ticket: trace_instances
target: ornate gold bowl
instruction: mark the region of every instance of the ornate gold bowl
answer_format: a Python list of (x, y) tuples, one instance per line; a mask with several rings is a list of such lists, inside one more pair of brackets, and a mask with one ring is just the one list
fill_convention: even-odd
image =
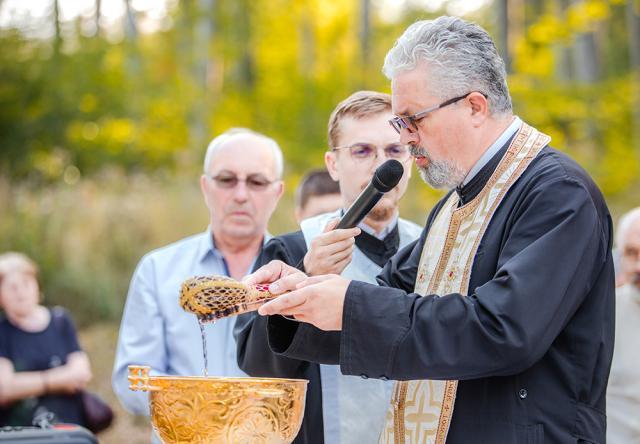
[(225, 443), (232, 444), (267, 443), (272, 444), (291, 443), (299, 431), (304, 412), (307, 380), (262, 378), (187, 377), (149, 376), (149, 366), (129, 366), (130, 390), (148, 391), (152, 425), (164, 443), (170, 444), (195, 443)]

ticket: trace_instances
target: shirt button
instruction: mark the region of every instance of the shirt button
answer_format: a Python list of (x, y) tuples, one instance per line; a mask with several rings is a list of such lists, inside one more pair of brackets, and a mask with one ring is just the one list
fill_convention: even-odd
[(363, 379), (368, 379), (368, 375), (367, 375), (363, 373), (364, 374), (362, 374), (359, 376)]
[(384, 375), (383, 375), (379, 378), (384, 381), (388, 381), (390, 379)]
[(519, 390), (518, 394), (521, 399), (523, 399), (527, 398), (528, 394), (527, 390), (523, 388)]

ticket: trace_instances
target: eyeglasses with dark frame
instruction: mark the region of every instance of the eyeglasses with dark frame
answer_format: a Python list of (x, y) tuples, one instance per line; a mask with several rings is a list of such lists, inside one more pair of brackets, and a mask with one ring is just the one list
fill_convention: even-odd
[(221, 173), (215, 176), (207, 175), (207, 177), (215, 183), (220, 189), (234, 189), (240, 182), (244, 182), (248, 189), (255, 191), (264, 191), (272, 184), (276, 182), (268, 179), (261, 174), (250, 174), (245, 179), (241, 179), (234, 174), (225, 173)]
[[(417, 123), (424, 118), (430, 113), (464, 99), (474, 92), (473, 91), (463, 95), (447, 100), (437, 105), (433, 106), (409, 116), (397, 116), (389, 120), (389, 123), (396, 132), (400, 133), (404, 128), (410, 133), (417, 131)], [(484, 93), (480, 92), (485, 98), (488, 96)]]
[[(378, 158), (378, 148), (376, 145), (368, 143), (355, 143), (351, 145), (332, 148), (332, 151), (336, 151), (344, 149), (348, 149), (352, 159), (359, 162), (370, 161)], [(401, 161), (408, 159), (411, 156), (407, 145), (399, 143), (393, 143), (384, 147), (383, 150), (387, 159), (395, 159)]]

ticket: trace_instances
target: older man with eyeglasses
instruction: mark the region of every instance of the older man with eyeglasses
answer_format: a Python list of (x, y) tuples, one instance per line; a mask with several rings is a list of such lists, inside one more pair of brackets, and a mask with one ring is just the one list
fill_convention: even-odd
[(394, 115), (391, 122), (402, 143), (408, 144), (422, 177), (430, 186), (448, 191), (431, 211), (420, 239), (395, 255), (378, 277), (379, 286), (334, 275), (310, 277), (276, 260), (247, 278), (247, 283), (272, 283), (269, 290), (282, 295), (261, 307), (258, 313), (268, 316), (269, 347), (284, 358), (340, 365), (343, 374), (397, 381), (379, 443), (502, 443), (605, 443), (605, 397), (614, 341), (614, 279), (611, 218), (602, 194), (587, 173), (573, 160), (549, 146), (550, 138), (513, 115), (504, 65), (489, 34), (479, 26), (455, 17), (441, 17), (412, 23), (386, 56), (384, 70), (391, 81)]
[[(277, 143), (271, 138), (247, 129), (232, 129), (215, 138), (209, 145), (206, 153), (200, 185), (209, 214), (209, 227), (203, 233), (192, 236), (151, 252), (143, 257), (133, 275), (122, 320), (112, 380), (114, 391), (128, 411), (139, 414), (148, 414), (148, 394), (141, 392), (134, 392), (128, 389), (127, 366), (133, 364), (150, 366), (153, 374), (182, 375), (202, 375), (204, 368), (202, 341), (198, 322), (194, 316), (183, 311), (178, 304), (179, 287), (184, 280), (195, 275), (226, 275), (239, 280), (250, 271), (257, 256), (268, 239), (267, 224), (283, 192), (283, 156)], [(245, 376), (236, 364), (236, 348), (232, 333), (235, 318), (217, 321), (215, 327), (207, 329), (208, 373), (217, 376)]]
[[(410, 157), (407, 145), (402, 144), (394, 131), (386, 122), (391, 118), (391, 97), (387, 94), (369, 91), (358, 91), (339, 103), (329, 118), (328, 144), (330, 149), (325, 153), (325, 163), (331, 177), (339, 183), (343, 209), (303, 220), (299, 231), (274, 238), (265, 247), (256, 264), (261, 265), (277, 258), (293, 266), (300, 265), (309, 275), (336, 273), (348, 278), (375, 283), (375, 276), (381, 271), (382, 267), (398, 250), (416, 239), (421, 231), (420, 226), (399, 217), (399, 202), (406, 190), (411, 171)], [(342, 375), (337, 365), (320, 365), (302, 360), (287, 359), (273, 354), (267, 342), (266, 319), (250, 312), (237, 320), (236, 331), (240, 367), (252, 376), (299, 378), (308, 379), (307, 402), (301, 430), (294, 442), (298, 444), (343, 444), (372, 442), (380, 433), (393, 387), (391, 382)], [(396, 159), (405, 165), (405, 172), (399, 184), (382, 198), (357, 228), (333, 230), (335, 223), (371, 180), (375, 169), (388, 159)]]

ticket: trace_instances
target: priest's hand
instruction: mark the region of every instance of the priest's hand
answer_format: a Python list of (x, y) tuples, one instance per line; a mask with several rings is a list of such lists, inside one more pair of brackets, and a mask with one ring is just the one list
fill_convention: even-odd
[(269, 290), (272, 294), (277, 295), (289, 290), (294, 289), (296, 285), (306, 279), (307, 275), (294, 267), (290, 266), (283, 262), (278, 260), (274, 260), (264, 265), (254, 272), (246, 276), (242, 281), (247, 285), (252, 286), (260, 284), (269, 285)]
[(358, 228), (340, 229), (334, 229), (340, 219), (336, 218), (329, 222), (322, 233), (313, 239), (310, 244), (309, 249), (304, 258), (304, 264), (305, 270), (310, 276), (314, 276), (328, 274), (340, 274), (351, 261), (355, 240), (355, 236), (359, 235), (361, 230)]
[(279, 290), (292, 290), (261, 306), (258, 311), (260, 315), (275, 315), (292, 316), (297, 320), (312, 324), (320, 329), (328, 331), (338, 331), (342, 329), (342, 319), (344, 302), (346, 291), (350, 281), (338, 275), (324, 275), (304, 279), (294, 282), (301, 277), (288, 276), (273, 283), (278, 285)]

